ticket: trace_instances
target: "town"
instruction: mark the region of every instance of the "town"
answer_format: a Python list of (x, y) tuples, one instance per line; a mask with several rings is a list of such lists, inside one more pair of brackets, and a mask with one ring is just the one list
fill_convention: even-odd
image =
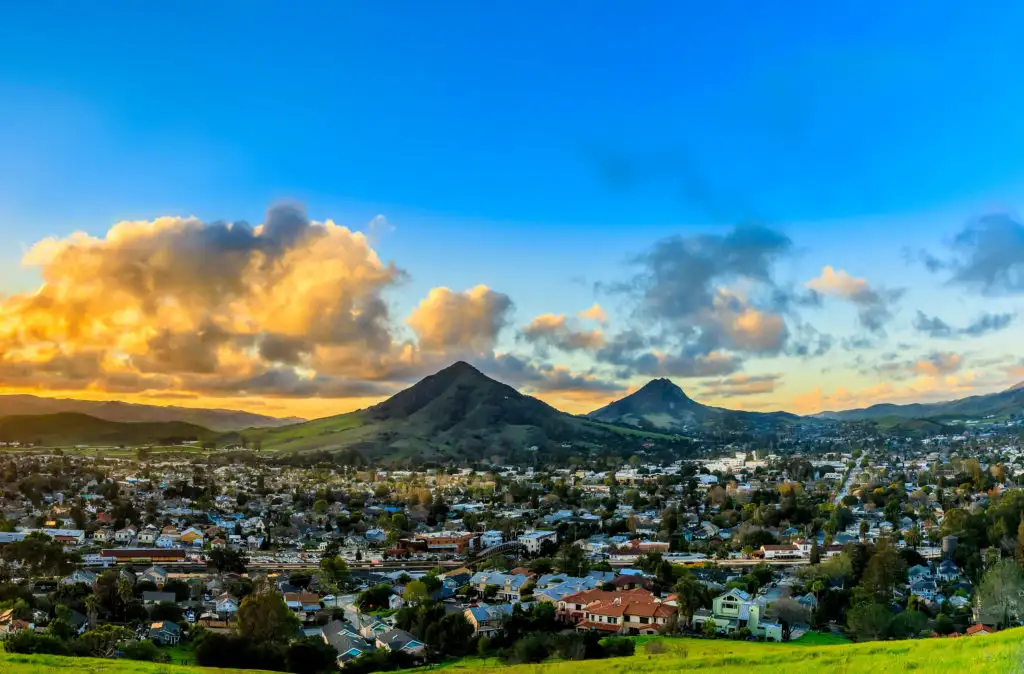
[(856, 425), (813, 441), (813, 451), (765, 449), (753, 443), (704, 444), (684, 459), (653, 458), (642, 444), (630, 457), (547, 465), (441, 465), (394, 469), (346, 466), (322, 458), (307, 464), (254, 451), (104, 450), (8, 448), (0, 459), (0, 635), (8, 652), (125, 657), (163, 662), (300, 671), (379, 671), (468, 657), (497, 657), (508, 663), (540, 662), (547, 658), (586, 659), (633, 653), (636, 635), (681, 635), (762, 641), (948, 638), (987, 633), (1017, 625), (1024, 616), (1024, 489), (1024, 448), (1014, 425), (987, 425), (952, 435), (911, 437), (855, 431)]

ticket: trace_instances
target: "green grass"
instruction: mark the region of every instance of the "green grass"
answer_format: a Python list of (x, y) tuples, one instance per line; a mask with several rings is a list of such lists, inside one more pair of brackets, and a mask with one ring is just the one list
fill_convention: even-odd
[(191, 644), (181, 645), (174, 646), (167, 646), (160, 648), (170, 656), (172, 664), (178, 664), (195, 665), (196, 660), (195, 651)]
[[(808, 642), (801, 640), (793, 644), (779, 644), (696, 639), (652, 638), (639, 643), (635, 656), (588, 662), (555, 662), (536, 665), (504, 666), (494, 658), (467, 658), (417, 670), (421, 672), (444, 669), (455, 670), (472, 670), (474, 674), (580, 674), (636, 674), (687, 671), (720, 674), (850, 674), (854, 673), (893, 674), (911, 671), (945, 674), (980, 672), (1004, 674), (1024, 674), (1024, 627), (992, 635), (957, 638), (822, 645), (835, 637), (818, 634)], [(244, 670), (196, 668), (139, 662), (44, 656), (10, 655), (0, 652), (0, 670), (6, 674), (37, 674), (66, 670), (81, 674), (173, 674), (238, 673)], [(655, 642), (664, 653), (647, 653), (647, 645)]]
[[(472, 669), (475, 674), (577, 674), (581, 671), (591, 674), (631, 674), (684, 672), (707, 672), (711, 674), (850, 674), (854, 673), (889, 674), (917, 671), (932, 673), (988, 672), (1003, 674), (1024, 674), (1024, 627), (993, 635), (947, 639), (942, 638), (905, 641), (873, 642), (857, 644), (842, 643), (842, 637), (812, 633), (791, 644), (780, 644), (696, 639), (650, 638), (638, 643), (636, 654), (632, 657), (582, 662), (560, 662), (509, 667), (476, 658), (440, 665), (441, 669)], [(664, 648), (664, 653), (647, 653), (647, 645), (653, 642)]]
[(850, 644), (850, 640), (843, 636), (831, 633), (809, 632), (798, 639), (791, 642), (793, 645), (806, 646), (824, 646)]

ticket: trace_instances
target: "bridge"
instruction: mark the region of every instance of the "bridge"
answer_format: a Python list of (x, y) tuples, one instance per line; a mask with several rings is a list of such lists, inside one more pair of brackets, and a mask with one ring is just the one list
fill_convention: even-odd
[(475, 563), (496, 555), (514, 551), (519, 552), (524, 551), (524, 546), (517, 541), (510, 541), (482, 550), (476, 553), (467, 563)]

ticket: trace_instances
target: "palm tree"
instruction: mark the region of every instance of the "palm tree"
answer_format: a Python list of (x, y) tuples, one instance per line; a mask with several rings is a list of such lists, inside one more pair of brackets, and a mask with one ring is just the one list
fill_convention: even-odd
[(90, 630), (96, 627), (97, 611), (99, 601), (95, 594), (91, 594), (86, 597), (84, 601), (87, 612), (88, 621)]
[(131, 583), (126, 578), (122, 578), (117, 581), (116, 592), (118, 597), (121, 601), (123, 605), (123, 610), (125, 621), (127, 617), (127, 607), (128, 603), (135, 593)]

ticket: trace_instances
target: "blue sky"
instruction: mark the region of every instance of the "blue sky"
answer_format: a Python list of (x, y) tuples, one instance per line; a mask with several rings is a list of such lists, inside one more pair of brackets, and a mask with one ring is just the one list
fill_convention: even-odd
[[(379, 213), (391, 224), (373, 235), (377, 253), (408, 271), (409, 280), (387, 294), (399, 323), (435, 285), (463, 290), (482, 283), (513, 298), (516, 326), (544, 312), (572, 314), (598, 301), (625, 327), (632, 313), (593, 287), (630, 274), (626, 261), (667, 237), (725, 232), (738, 222), (759, 221), (788, 234), (795, 251), (778, 265), (778, 279), (801, 285), (829, 264), (877, 286), (906, 289), (886, 338), (895, 345), (918, 309), (964, 324), (981, 309), (966, 293), (937, 295), (944, 285), (919, 264), (907, 265), (905, 249), (939, 249), (970, 219), (991, 211), (1016, 210), (1024, 181), (1024, 120), (1019, 75), (1024, 49), (1017, 33), (1024, 11), (1002, 3), (866, 2), (837, 7), (808, 2), (778, 4), (653, 2), (365, 3), (178, 3), (172, 8), (123, 1), (51, 6), (27, 3), (5, 10), (0, 46), (0, 288), (13, 294), (38, 288), (40, 273), (14, 264), (35, 241), (80, 230), (102, 237), (113, 222), (173, 215), (260, 223), (268, 206), (282, 198), (303, 203), (311, 216), (362, 229)], [(800, 319), (852, 339), (851, 307), (825, 305)], [(821, 363), (770, 361), (772, 371), (800, 371), (803, 390), (815, 371), (849, 368), (834, 352)], [(988, 352), (1011, 345), (1012, 328), (988, 337)], [(504, 352), (522, 347), (510, 328), (496, 342)], [(1003, 295), (991, 311), (1016, 312), (1013, 298)], [(590, 360), (578, 351), (561, 359), (586, 369)], [(763, 401), (785, 405), (798, 390)], [(750, 358), (743, 372), (758, 372)]]

